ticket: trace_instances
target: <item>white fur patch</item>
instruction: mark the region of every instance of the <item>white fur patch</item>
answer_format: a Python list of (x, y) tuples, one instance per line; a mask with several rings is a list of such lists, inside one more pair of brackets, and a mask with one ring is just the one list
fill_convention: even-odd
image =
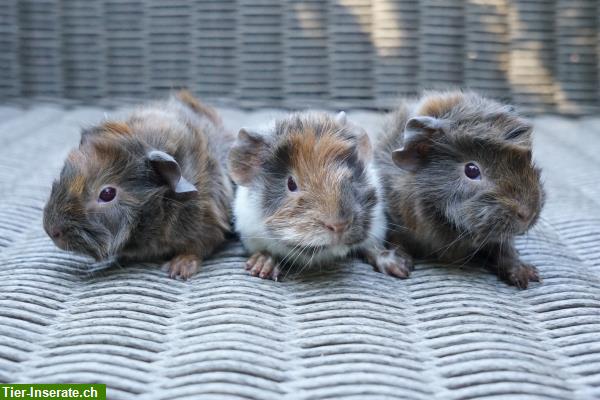
[(307, 263), (316, 264), (328, 262), (345, 257), (350, 252), (351, 248), (345, 245), (332, 246), (313, 255), (310, 249), (301, 254), (293, 248), (274, 237), (267, 229), (264, 223), (264, 218), (261, 211), (262, 207), (260, 195), (251, 192), (247, 187), (240, 186), (237, 191), (234, 203), (235, 227), (236, 231), (240, 234), (241, 241), (250, 253), (254, 253), (260, 251), (266, 251), (280, 259), (286, 258), (301, 263)]
[(386, 236), (387, 224), (385, 212), (385, 203), (383, 190), (380, 181), (378, 173), (374, 165), (371, 162), (367, 167), (367, 171), (369, 182), (376, 190), (378, 200), (376, 205), (373, 208), (371, 216), (371, 224), (369, 230), (368, 238), (363, 242), (357, 246), (360, 249), (366, 249), (378, 246), (382, 246)]
[[(301, 263), (322, 264), (346, 257), (353, 250), (359, 250), (382, 246), (386, 232), (386, 220), (384, 208), (383, 192), (377, 172), (373, 165), (369, 163), (367, 170), (369, 183), (375, 187), (378, 201), (372, 211), (369, 231), (363, 242), (353, 246), (342, 245), (332, 246), (315, 254), (309, 249), (304, 254), (300, 254), (291, 247), (274, 237), (266, 228), (262, 211), (262, 200), (259, 193), (252, 192), (249, 188), (242, 186), (238, 187), (234, 203), (235, 227), (241, 238), (243, 244), (250, 253), (265, 251), (280, 259), (287, 257), (292, 261)], [(289, 242), (293, 242), (293, 237), (288, 237)]]

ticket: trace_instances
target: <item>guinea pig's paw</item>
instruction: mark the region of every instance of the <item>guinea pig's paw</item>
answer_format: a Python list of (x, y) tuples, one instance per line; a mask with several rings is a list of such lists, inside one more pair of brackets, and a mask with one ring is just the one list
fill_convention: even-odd
[(176, 279), (180, 278), (183, 280), (187, 280), (196, 273), (199, 269), (201, 261), (197, 256), (193, 255), (178, 255), (163, 265), (163, 270), (167, 271), (170, 278)]
[(264, 279), (271, 279), (277, 282), (280, 273), (280, 269), (277, 263), (272, 256), (266, 253), (258, 252), (252, 255), (246, 262), (245, 267), (249, 272), (251, 276), (257, 276)]
[(412, 258), (398, 255), (394, 250), (383, 250), (374, 256), (374, 268), (378, 271), (385, 274), (399, 278), (404, 279), (408, 278), (413, 268)]
[(520, 289), (526, 289), (530, 281), (533, 282), (540, 282), (541, 280), (537, 268), (530, 264), (525, 263), (521, 262), (518, 262), (508, 269), (506, 278), (509, 284), (513, 285)]

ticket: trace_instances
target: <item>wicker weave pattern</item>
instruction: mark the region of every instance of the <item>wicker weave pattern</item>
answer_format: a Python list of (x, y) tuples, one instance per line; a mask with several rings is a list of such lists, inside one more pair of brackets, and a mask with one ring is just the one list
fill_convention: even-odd
[[(88, 261), (56, 250), (41, 228), (42, 209), (53, 176), (57, 173), (70, 146), (77, 144), (79, 125), (97, 122), (105, 112), (97, 108), (63, 109), (39, 104), (25, 110), (0, 106), (0, 382), (107, 382), (111, 399), (378, 399), (540, 399), (588, 400), (600, 398), (600, 197), (597, 155), (600, 151), (600, 120), (537, 119), (537, 157), (544, 168), (549, 200), (538, 228), (517, 242), (524, 258), (540, 268), (544, 283), (521, 292), (505, 285), (481, 269), (420, 265), (407, 281), (393, 280), (356, 261), (320, 273), (316, 272), (277, 283), (249, 277), (243, 270), (244, 250), (234, 241), (204, 264), (201, 273), (188, 283), (170, 280), (155, 265), (134, 265), (90, 276), (83, 273)], [(230, 126), (252, 125), (273, 115), (266, 112), (248, 113), (227, 109), (222, 115)], [(368, 126), (378, 117), (371, 113), (350, 114), (350, 119)]]
[(415, 94), (422, 89), (455, 86), (475, 88), (496, 97), (515, 102), (531, 112), (558, 112), (570, 114), (589, 114), (599, 111), (599, 3), (595, 0), (311, 0), (304, 1), (248, 0), (97, 0), (4, 0), (0, 6), (0, 56), (3, 72), (0, 76), (0, 99), (27, 96), (64, 97), (87, 101), (99, 99), (158, 97), (170, 89), (185, 86), (206, 98), (225, 101), (246, 107), (269, 106), (303, 107), (317, 105), (332, 107), (390, 107), (398, 96)]

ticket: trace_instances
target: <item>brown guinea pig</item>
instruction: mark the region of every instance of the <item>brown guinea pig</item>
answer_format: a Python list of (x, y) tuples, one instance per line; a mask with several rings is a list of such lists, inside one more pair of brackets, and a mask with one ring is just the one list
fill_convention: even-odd
[(505, 281), (520, 288), (527, 288), (529, 281), (540, 281), (536, 267), (520, 261), (514, 246), (514, 236), (525, 232), (536, 223), (544, 201), (544, 193), (540, 180), (540, 170), (532, 163), (531, 140), (532, 125), (517, 114), (511, 106), (503, 105), (474, 93), (443, 92), (427, 94), (417, 102), (405, 102), (390, 118), (376, 145), (376, 157), (381, 173), (387, 202), (390, 221), (388, 238), (397, 245), (397, 253), (410, 264), (413, 257), (438, 259), (446, 262), (463, 264), (471, 260), (479, 260)]
[(123, 121), (106, 121), (97, 126), (83, 130), (79, 147), (70, 152), (58, 180), (54, 182), (50, 197), (44, 209), (44, 229), (59, 248), (91, 256), (102, 265), (120, 261), (169, 260), (165, 265), (171, 277), (188, 278), (197, 271), (200, 262), (225, 240), (225, 235), (230, 229), (230, 205), (233, 195), (232, 185), (222, 164), (233, 137), (226, 132), (216, 112), (198, 101), (187, 92), (183, 91), (167, 100), (144, 106), (134, 111)]
[(383, 247), (386, 226), (382, 194), (378, 177), (372, 162), (372, 150), (369, 138), (364, 130), (349, 123), (341, 112), (336, 119), (324, 113), (304, 112), (290, 115), (261, 130), (241, 129), (229, 155), (229, 168), (232, 178), (238, 185), (234, 207), (235, 226), (244, 245), (252, 254), (246, 265), (252, 275), (277, 280), (281, 267), (288, 265), (312, 266), (325, 264), (355, 253), (364, 257), (379, 271), (399, 277), (408, 277), (408, 270), (394, 254)]

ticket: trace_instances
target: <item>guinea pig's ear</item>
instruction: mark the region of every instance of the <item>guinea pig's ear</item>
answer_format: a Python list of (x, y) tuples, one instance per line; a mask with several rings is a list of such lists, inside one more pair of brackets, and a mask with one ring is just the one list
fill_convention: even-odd
[(504, 134), (505, 139), (515, 144), (523, 146), (530, 146), (531, 142), (532, 126), (528, 123), (524, 122), (516, 128), (514, 128)]
[(345, 112), (343, 111), (341, 111), (336, 115), (335, 120), (342, 125), (346, 125), (347, 121), (347, 116)]
[(197, 188), (182, 176), (180, 167), (176, 160), (170, 155), (164, 152), (156, 150), (148, 152), (148, 158), (153, 168), (165, 181), (175, 193), (186, 193), (197, 192)]
[(358, 157), (362, 162), (367, 163), (372, 159), (373, 152), (371, 142), (367, 132), (362, 129), (361, 128), (359, 134), (357, 138), (357, 149)]
[(372, 159), (372, 148), (371, 144), (370, 139), (366, 131), (360, 127), (353, 124), (348, 124), (347, 116), (344, 111), (341, 111), (336, 115), (335, 120), (341, 125), (349, 127), (356, 135), (356, 150), (359, 158), (362, 162), (367, 163)]
[(242, 127), (239, 132), (237, 137), (228, 155), (228, 164), (230, 175), (234, 182), (240, 185), (248, 185), (259, 173), (262, 160), (266, 155), (268, 145), (264, 137), (260, 134)]
[(431, 138), (438, 132), (442, 130), (445, 124), (444, 120), (439, 119), (427, 116), (417, 116), (408, 120), (405, 127), (403, 139), (403, 147), (392, 152), (392, 157), (395, 164), (401, 168), (412, 172), (416, 171), (428, 155), (431, 145)]

